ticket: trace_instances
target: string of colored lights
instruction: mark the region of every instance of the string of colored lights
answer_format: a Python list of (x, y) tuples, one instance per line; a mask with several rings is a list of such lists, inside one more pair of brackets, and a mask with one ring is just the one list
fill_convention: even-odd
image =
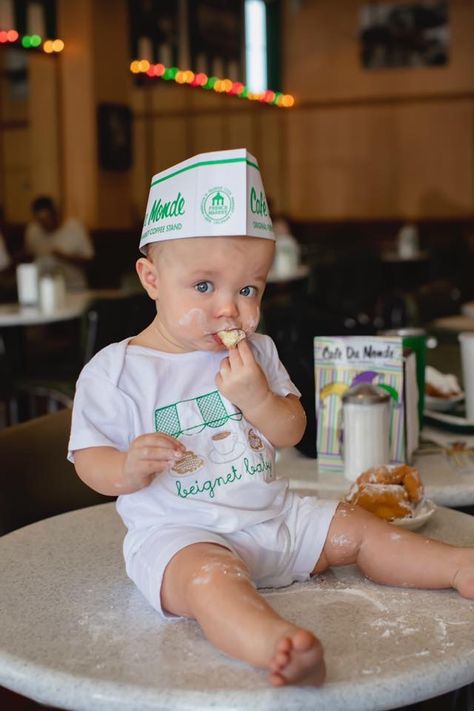
[(242, 82), (235, 82), (227, 78), (223, 79), (215, 76), (209, 76), (203, 72), (195, 73), (190, 70), (183, 70), (177, 67), (165, 67), (162, 63), (154, 64), (145, 59), (131, 61), (130, 70), (133, 74), (144, 74), (151, 78), (158, 78), (169, 81), (174, 81), (179, 84), (185, 84), (194, 87), (226, 94), (249, 100), (258, 101), (284, 108), (294, 107), (295, 100), (292, 95), (269, 90), (259, 93), (250, 92)]
[(62, 52), (64, 48), (64, 42), (60, 39), (48, 39), (44, 40), (41, 36), (36, 34), (19, 36), (21, 35), (14, 29), (7, 30), (0, 30), (0, 44), (18, 44), (25, 49), (40, 49), (49, 54)]
[[(179, 84), (186, 84), (190, 86), (233, 96), (240, 98), (274, 105), (284, 108), (291, 108), (296, 101), (292, 95), (270, 90), (258, 93), (251, 92), (242, 82), (234, 81), (227, 78), (221, 78), (214, 76), (209, 76), (203, 72), (195, 73), (190, 70), (183, 70), (177, 67), (167, 67), (160, 63), (154, 64), (145, 59), (132, 61), (129, 68), (133, 74), (145, 74), (151, 78), (160, 78), (164, 80), (172, 80)], [(41, 49), (47, 54), (60, 53), (64, 48), (64, 42), (60, 39), (44, 39), (38, 34), (20, 36), (14, 28), (7, 30), (0, 30), (0, 44), (18, 44), (25, 49)]]

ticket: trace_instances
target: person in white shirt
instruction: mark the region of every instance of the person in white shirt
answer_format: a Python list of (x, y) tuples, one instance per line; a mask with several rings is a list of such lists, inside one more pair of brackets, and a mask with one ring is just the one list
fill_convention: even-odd
[(47, 196), (39, 196), (32, 203), (33, 220), (27, 225), (25, 233), (25, 251), (28, 256), (33, 257), (38, 264), (40, 271), (50, 271), (59, 270), (63, 275), (68, 289), (82, 289), (87, 287), (87, 281), (85, 273), (85, 266), (94, 258), (94, 248), (90, 236), (80, 221), (75, 218), (69, 218), (61, 222), (57, 208), (53, 200)]
[(326, 676), (322, 646), (314, 633), (280, 617), (259, 593), (257, 587), (282, 586), (319, 574), (332, 565), (358, 564), (368, 577), (385, 584), (413, 587), (456, 587), (463, 596), (474, 599), (474, 548), (458, 549), (397, 529), (362, 509), (346, 503), (299, 496), (289, 491), (287, 479), (275, 477), (274, 448), (294, 446), (303, 435), (306, 419), (298, 395), (269, 337), (255, 333), (259, 320), (259, 308), (275, 249), (271, 222), (262, 206), (265, 199), (255, 158), (242, 149), (199, 155), (154, 177), (140, 247), (144, 255), (137, 262), (137, 273), (146, 292), (157, 304), (157, 314), (149, 326), (135, 336), (101, 350), (84, 368), (77, 383), (68, 453), (81, 479), (96, 491), (118, 496), (117, 509), (128, 529), (123, 547), (128, 575), (161, 616), (196, 618), (208, 639), (224, 652), (268, 671), (270, 684), (321, 684)]

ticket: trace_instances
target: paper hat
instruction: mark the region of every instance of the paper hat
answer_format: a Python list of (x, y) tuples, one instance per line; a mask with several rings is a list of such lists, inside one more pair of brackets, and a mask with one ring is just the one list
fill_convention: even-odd
[(150, 243), (172, 239), (215, 236), (242, 236), (259, 237), (274, 240), (272, 223), (257, 161), (245, 148), (199, 154), (155, 175), (152, 179), (140, 244), (140, 250)]

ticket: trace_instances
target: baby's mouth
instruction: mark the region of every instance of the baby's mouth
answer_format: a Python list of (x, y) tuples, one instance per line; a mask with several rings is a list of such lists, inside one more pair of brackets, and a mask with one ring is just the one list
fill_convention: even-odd
[(217, 332), (217, 336), (221, 343), (228, 349), (236, 348), (239, 342), (246, 338), (246, 333), (242, 329), (236, 328), (231, 329), (224, 329)]

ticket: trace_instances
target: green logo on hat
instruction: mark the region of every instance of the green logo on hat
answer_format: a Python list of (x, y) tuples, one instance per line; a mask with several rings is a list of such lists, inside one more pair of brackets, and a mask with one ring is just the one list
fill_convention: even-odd
[(161, 199), (157, 200), (154, 200), (149, 212), (146, 215), (145, 220), (145, 224), (149, 225), (150, 224), (171, 217), (176, 217), (185, 214), (185, 200), (179, 191), (178, 194), (174, 200), (163, 203)]
[(211, 189), (206, 193), (201, 202), (201, 212), (204, 218), (209, 222), (220, 224), (228, 220), (234, 211), (234, 199), (231, 192), (226, 188), (220, 186)]
[(261, 190), (259, 196), (254, 188), (252, 186), (250, 194), (250, 209), (252, 213), (261, 216), (265, 217), (269, 216), (268, 209), (264, 194)]

